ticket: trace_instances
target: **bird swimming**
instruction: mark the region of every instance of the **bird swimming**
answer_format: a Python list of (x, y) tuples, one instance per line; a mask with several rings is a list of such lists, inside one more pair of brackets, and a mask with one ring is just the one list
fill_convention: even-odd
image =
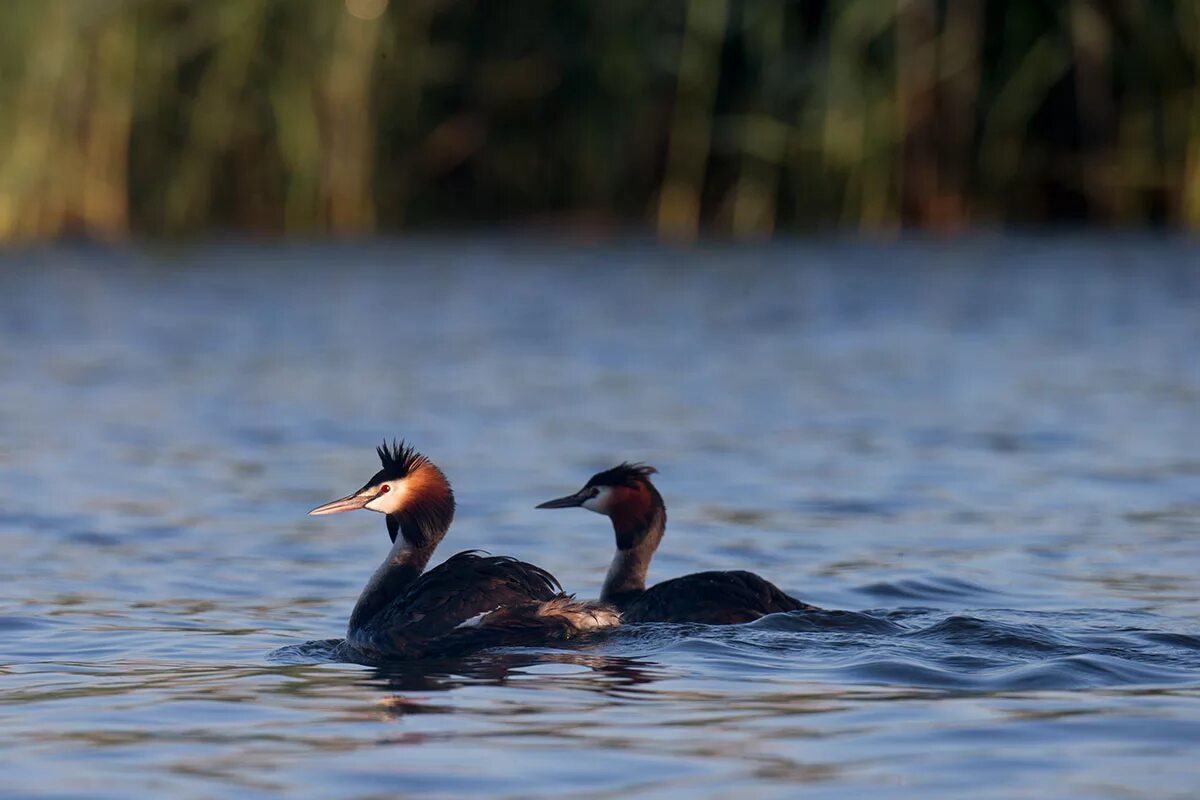
[(617, 550), (603, 585), (600, 601), (617, 607), (624, 623), (653, 622), (732, 624), (748, 622), (771, 613), (786, 611), (817, 611), (821, 609), (790, 596), (762, 577), (746, 571), (713, 571), (696, 573), (664, 581), (646, 589), (645, 580), (650, 562), (662, 539), (666, 523), (666, 510), (662, 497), (648, 477), (658, 471), (644, 464), (623, 463), (615, 467), (596, 474), (575, 494), (542, 503), (537, 508), (558, 508), (581, 507), (609, 517), (614, 528)]
[(452, 656), (498, 645), (537, 643), (616, 625), (620, 616), (606, 604), (577, 602), (564, 594), (558, 581), (546, 570), (513, 558), (468, 551), (458, 553), (430, 571), (423, 571), (450, 526), (456, 509), (453, 491), (443, 472), (425, 456), (401, 442), (377, 447), (382, 468), (360, 489), (347, 496), (314, 508), (309, 515), (323, 515), (363, 509), (384, 513), (392, 547), (363, 590), (349, 618), (346, 643), (357, 655), (372, 660), (407, 659)]

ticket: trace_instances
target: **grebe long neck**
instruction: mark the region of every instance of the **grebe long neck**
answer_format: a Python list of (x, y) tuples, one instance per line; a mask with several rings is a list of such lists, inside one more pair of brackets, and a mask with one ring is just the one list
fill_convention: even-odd
[(348, 629), (352, 632), (366, 625), (373, 617), (403, 594), (421, 575), (439, 543), (448, 530), (453, 519), (455, 506), (453, 493), (443, 474), (428, 463), (424, 468), (414, 474), (406, 503), (387, 515), (387, 528), (393, 544), (387, 556), (363, 589), (349, 619)]
[(645, 485), (647, 490), (621, 490), (625, 497), (619, 498), (622, 502), (614, 507), (610, 513), (616, 537), (617, 549), (605, 579), (600, 598), (602, 602), (610, 602), (620, 607), (623, 601), (644, 592), (646, 576), (651, 560), (664, 534), (666, 521), (666, 512), (660, 494), (651, 486)]
[[(351, 614), (347, 629), (352, 632), (362, 627), (381, 610), (402, 594), (421, 576), (436, 547), (436, 539), (423, 546), (415, 546), (403, 536), (397, 536), (387, 556), (368, 581), (361, 593)], [(389, 517), (389, 527), (393, 524)]]

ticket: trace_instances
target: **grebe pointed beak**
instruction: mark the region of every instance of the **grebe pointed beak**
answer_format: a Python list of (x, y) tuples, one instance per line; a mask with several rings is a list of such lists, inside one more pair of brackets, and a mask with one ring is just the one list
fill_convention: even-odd
[(356, 493), (317, 507), (307, 513), (311, 516), (315, 516), (331, 514), (360, 509), (364, 507), (378, 496), (367, 493)]
[(580, 491), (575, 494), (544, 502), (536, 506), (537, 509), (552, 509), (578, 507), (583, 505), (592, 495), (584, 491)]

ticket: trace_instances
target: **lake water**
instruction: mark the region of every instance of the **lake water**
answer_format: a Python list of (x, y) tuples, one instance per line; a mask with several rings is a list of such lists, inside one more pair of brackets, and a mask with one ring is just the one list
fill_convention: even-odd
[[(1195, 797), (1200, 774), (1200, 244), (1156, 238), (997, 238), (872, 244), (838, 239), (694, 250), (470, 238), (339, 245), (225, 244), (183, 250), (12, 250), (0, 259), (0, 789), (4, 797), (772, 797)], [(358, 591), (389, 545), (378, 514), (306, 518), (307, 509), (358, 487), (376, 468), (373, 446), (384, 437), (407, 437), (447, 471), (461, 505), (438, 557), (475, 547), (539, 562), (581, 597), (596, 596), (614, 544), (606, 519), (581, 511), (534, 511), (535, 503), (575, 490), (595, 471), (626, 459), (653, 463), (671, 518), (651, 579), (711, 568), (751, 568), (830, 613), (771, 617), (738, 627), (639, 626), (575, 643), (382, 670), (330, 661), (320, 640), (339, 636)]]

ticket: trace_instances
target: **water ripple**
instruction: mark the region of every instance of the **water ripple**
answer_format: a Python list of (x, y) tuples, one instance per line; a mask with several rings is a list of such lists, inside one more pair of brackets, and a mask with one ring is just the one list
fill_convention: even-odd
[[(0, 254), (0, 550), (0, 782), (9, 796), (331, 797), (335, 796), (758, 797), (1187, 797), (1195, 794), (1195, 742), (1200, 741), (1200, 501), (1196, 479), (1200, 262), (1193, 242), (1152, 239), (981, 239), (863, 244), (834, 238), (746, 248), (563, 247), (457, 236), (437, 241), (227, 245), (206, 251), (51, 250)], [(583, 597), (595, 595), (612, 552), (612, 530), (591, 514), (548, 516), (531, 508), (623, 458), (654, 462), (672, 520), (651, 577), (720, 568), (749, 568), (833, 612), (777, 615), (738, 627), (640, 625), (551, 647), (484, 652), (466, 659), (374, 666), (346, 663), (339, 633), (361, 585), (388, 547), (379, 518), (306, 519), (305, 510), (363, 484), (374, 442), (396, 434), (420, 443), (452, 477), (461, 506), (443, 553), (477, 547), (537, 561)]]
[[(441, 670), (460, 670), (498, 658), (489, 673), (507, 674), (515, 654), (524, 654), (530, 664), (606, 658), (649, 667), (659, 660), (695, 665), (733, 675), (780, 670), (842, 685), (885, 685), (987, 693), (1035, 689), (1079, 690), (1089, 688), (1200, 683), (1200, 635), (1112, 625), (1114, 611), (1077, 611), (1063, 615), (1005, 611), (958, 614), (910, 609), (890, 612), (823, 611), (776, 614), (746, 625), (717, 627), (695, 624), (645, 624), (628, 626), (554, 648), (524, 648), (494, 651), (465, 661), (415, 662), (385, 668), (409, 675)], [(353, 656), (338, 638), (288, 646), (270, 653), (269, 660), (282, 664), (353, 663)]]
[(960, 578), (949, 576), (929, 576), (916, 578), (906, 578), (870, 584), (859, 588), (859, 592), (882, 599), (895, 600), (924, 600), (928, 601), (951, 600), (959, 602), (972, 599), (988, 599), (997, 597), (1000, 593), (981, 585)]

